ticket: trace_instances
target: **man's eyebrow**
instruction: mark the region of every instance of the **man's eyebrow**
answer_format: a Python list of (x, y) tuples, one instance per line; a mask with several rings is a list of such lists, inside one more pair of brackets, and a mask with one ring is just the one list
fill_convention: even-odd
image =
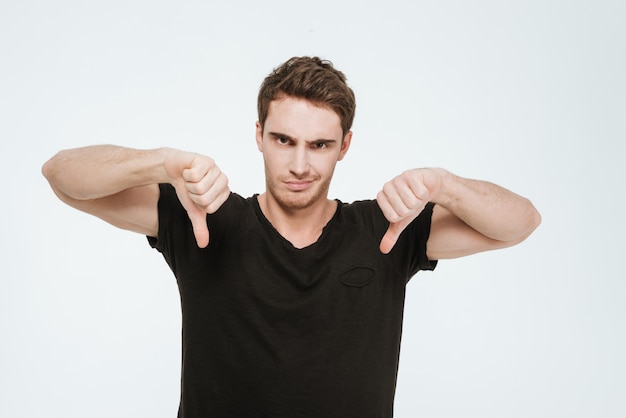
[(283, 139), (293, 140), (293, 137), (290, 136), (286, 134), (271, 131), (270, 133), (269, 131), (269, 135), (279, 138), (285, 138)]
[(321, 138), (311, 141), (308, 142), (312, 143), (334, 143), (338, 141), (335, 139), (328, 139)]
[[(269, 135), (279, 138), (281, 138), (293, 141), (295, 139), (291, 136), (283, 133), (270, 131)], [(313, 140), (309, 141), (305, 141), (308, 143), (334, 143), (339, 142), (335, 139), (320, 138), (318, 139)]]

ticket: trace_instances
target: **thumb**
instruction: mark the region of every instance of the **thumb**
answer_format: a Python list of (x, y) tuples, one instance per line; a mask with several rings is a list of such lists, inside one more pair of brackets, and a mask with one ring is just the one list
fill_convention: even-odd
[(209, 232), (206, 219), (206, 214), (204, 211), (199, 210), (195, 211), (189, 211), (188, 214), (189, 218), (191, 221), (194, 234), (198, 247), (203, 248), (207, 247), (209, 240)]
[(194, 203), (189, 196), (183, 184), (179, 183), (174, 184), (176, 189), (176, 193), (191, 222), (194, 234), (198, 247), (205, 248), (209, 242), (209, 233), (206, 218), (206, 211)]
[(383, 254), (388, 254), (392, 250), (401, 234), (404, 230), (410, 223), (412, 220), (412, 218), (407, 218), (395, 223), (390, 223), (390, 224), (384, 236), (382, 237), (379, 248)]

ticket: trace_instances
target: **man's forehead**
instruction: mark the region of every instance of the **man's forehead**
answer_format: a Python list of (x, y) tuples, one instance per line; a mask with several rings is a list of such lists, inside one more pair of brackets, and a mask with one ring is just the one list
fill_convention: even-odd
[(300, 103), (283, 101), (278, 101), (275, 103), (271, 103), (264, 128), (264, 131), (279, 133), (290, 137), (294, 139), (311, 140), (317, 140), (321, 138), (331, 140), (340, 140), (343, 135), (340, 120), (336, 113), (332, 110), (326, 107), (316, 106), (310, 102), (300, 101)]
[(330, 124), (335, 122), (340, 126), (342, 121), (336, 111), (331, 106), (301, 98), (296, 98), (289, 96), (285, 96), (274, 100), (269, 103), (267, 116), (268, 120), (272, 116), (276, 119), (305, 117), (314, 118), (320, 121), (324, 120)]

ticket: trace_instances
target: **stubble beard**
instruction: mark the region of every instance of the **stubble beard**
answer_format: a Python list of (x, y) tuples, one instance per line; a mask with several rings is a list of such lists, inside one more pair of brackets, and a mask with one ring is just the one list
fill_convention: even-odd
[(326, 200), (330, 184), (330, 179), (321, 180), (317, 179), (305, 190), (296, 192), (285, 189), (280, 179), (274, 180), (268, 178), (266, 185), (268, 193), (283, 210), (290, 211), (295, 211), (309, 208), (321, 200)]

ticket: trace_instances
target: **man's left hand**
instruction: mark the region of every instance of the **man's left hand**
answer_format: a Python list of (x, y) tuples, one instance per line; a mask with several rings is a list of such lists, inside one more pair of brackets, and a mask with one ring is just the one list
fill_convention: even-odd
[(433, 201), (441, 187), (441, 176), (436, 169), (425, 168), (406, 171), (385, 184), (382, 189), (377, 195), (377, 202), (387, 220), (391, 223), (380, 243), (380, 251), (385, 254), (391, 251), (403, 230), (420, 214), (428, 202)]

